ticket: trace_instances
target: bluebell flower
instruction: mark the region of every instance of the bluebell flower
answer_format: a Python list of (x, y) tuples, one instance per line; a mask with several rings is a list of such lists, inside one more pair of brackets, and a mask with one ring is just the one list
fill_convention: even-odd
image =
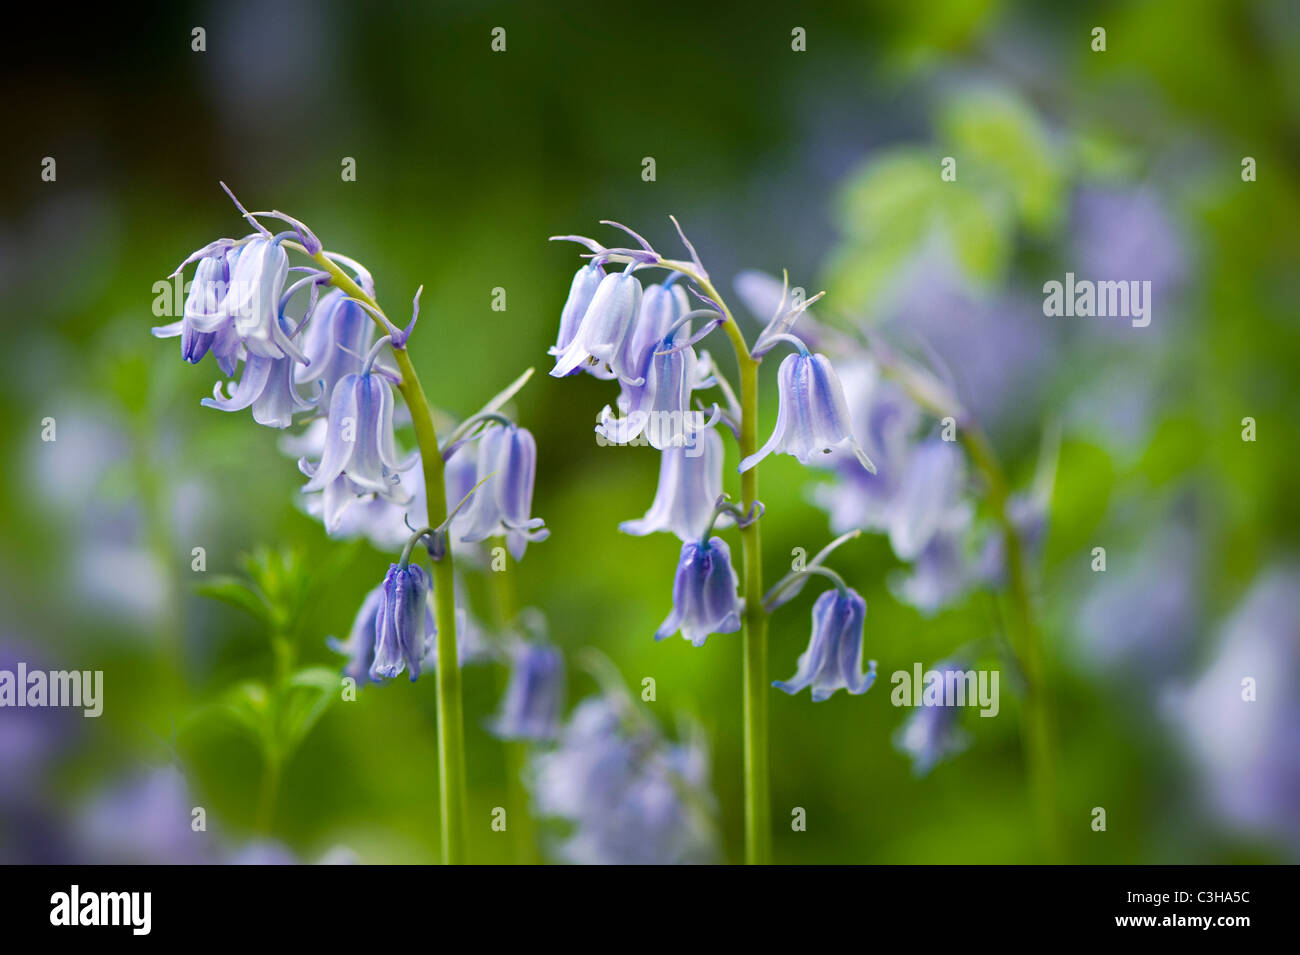
[(571, 826), (569, 835), (555, 848), (560, 860), (573, 864), (704, 864), (716, 858), (716, 830), (711, 815), (715, 805), (709, 788), (708, 753), (698, 736), (678, 745), (664, 739), (655, 724), (628, 711), (628, 702), (605, 695), (582, 700), (562, 729), (556, 747), (537, 752), (529, 763), (527, 777), (536, 816), (561, 820)]
[(559, 731), (564, 699), (564, 659), (558, 648), (545, 643), (529, 641), (517, 641), (510, 651), (512, 666), (510, 678), (498, 713), (490, 723), (491, 730), (499, 739), (540, 741), (554, 738)]
[(625, 340), (636, 318), (642, 295), (642, 286), (633, 274), (626, 273), (608, 273), (601, 281), (572, 339), (557, 358), (556, 364), (550, 374), (556, 377), (563, 377), (580, 368), (591, 371), (601, 377), (635, 378), (634, 372), (623, 366), (623, 351)]
[(427, 650), (426, 642), (435, 629), (429, 603), (430, 580), (426, 572), (417, 564), (392, 564), (382, 584), (382, 596), (375, 619), (375, 638), (374, 659), (369, 672), (373, 678), (394, 678), (406, 669), (410, 671), (412, 682), (418, 678)]
[[(684, 288), (670, 278), (667, 282), (644, 287), (636, 319), (625, 339), (623, 349), (623, 364), (637, 377), (643, 377), (653, 351), (658, 350), (669, 333), (689, 311), (689, 303)], [(687, 324), (682, 333), (689, 337), (691, 327)], [(625, 382), (624, 387), (625, 396), (629, 389)], [(627, 402), (619, 402), (625, 407)]]
[(295, 380), (299, 385), (319, 382), (322, 393), (332, 396), (336, 385), (345, 376), (361, 372), (365, 361), (363, 356), (369, 351), (374, 327), (373, 321), (363, 308), (339, 288), (324, 295), (314, 309), (303, 340), (303, 350), (309, 363), (295, 368)]
[(576, 336), (579, 327), (606, 273), (600, 266), (594, 263), (587, 263), (576, 272), (572, 282), (569, 294), (561, 313), (560, 327), (556, 344), (547, 352), (553, 356), (561, 356), (571, 344)]
[(644, 363), (636, 371), (640, 384), (624, 383), (623, 416), (616, 418), (608, 406), (603, 409), (601, 422), (595, 430), (613, 444), (625, 446), (644, 433), (649, 444), (659, 450), (690, 445), (695, 433), (706, 427), (701, 414), (690, 407), (692, 389), (698, 385), (696, 353), (692, 347), (673, 349), (671, 337), (652, 347), (646, 354)]
[(866, 693), (876, 678), (876, 662), (869, 660), (867, 673), (862, 672), (863, 632), (866, 609), (865, 600), (850, 587), (842, 591), (837, 588), (822, 593), (815, 603), (812, 613), (813, 628), (808, 649), (799, 657), (796, 674), (788, 681), (776, 681), (772, 685), (792, 695), (807, 687), (812, 687), (813, 702), (825, 701), (840, 687), (855, 695)]
[(376, 680), (371, 674), (371, 668), (374, 662), (376, 638), (376, 625), (381, 605), (384, 599), (384, 585), (381, 584), (370, 591), (365, 597), (346, 640), (340, 641), (333, 637), (327, 638), (327, 645), (334, 651), (350, 658), (343, 668), (343, 674), (353, 679), (359, 687)]
[(764, 446), (741, 462), (740, 471), (747, 471), (773, 452), (790, 454), (806, 465), (816, 462), (817, 456), (841, 449), (852, 451), (867, 470), (874, 470), (874, 466), (862, 450), (852, 433), (851, 422), (842, 387), (829, 361), (824, 355), (797, 353), (787, 356), (781, 363), (778, 374), (778, 420), (771, 436)]
[[(948, 704), (941, 699), (939, 705), (926, 705), (915, 708), (892, 738), (894, 746), (911, 759), (915, 776), (925, 776), (940, 762), (965, 750), (969, 744), (969, 738), (961, 729), (959, 723), (960, 707)], [(964, 671), (964, 666), (946, 662), (935, 666), (934, 671), (945, 674), (951, 671)]]
[(288, 256), (279, 242), (259, 235), (251, 238), (243, 245), (231, 273), (229, 290), (224, 301), (225, 312), (233, 321), (235, 331), (250, 356), (279, 359), (287, 356), (304, 364), (308, 359), (292, 341), (281, 320), (280, 302), (289, 268)]
[(735, 632), (740, 629), (743, 605), (738, 595), (739, 581), (732, 564), (729, 548), (721, 538), (715, 536), (703, 541), (696, 539), (686, 541), (682, 547), (673, 585), (673, 608), (654, 636), (656, 640), (663, 640), (678, 631), (696, 647), (702, 646), (710, 634)]
[(971, 516), (969, 504), (961, 498), (965, 482), (965, 463), (961, 453), (953, 443), (936, 438), (920, 444), (911, 455), (900, 482), (899, 492), (890, 511), (888, 525), (891, 547), (900, 559), (911, 561), (924, 551), (936, 534), (964, 529), (969, 523)]
[(233, 375), (241, 355), (241, 344), (233, 322), (226, 313), (225, 302), (228, 293), (231, 269), (239, 254), (238, 247), (219, 251), (200, 259), (185, 302), (182, 319), (169, 325), (153, 328), (152, 333), (159, 338), (181, 337), (182, 359), (195, 365), (211, 350), (222, 372), (228, 376)]
[(314, 408), (314, 402), (301, 397), (293, 385), (293, 360), (289, 358), (272, 358), (251, 354), (246, 358), (242, 375), (233, 391), (224, 394), (221, 382), (215, 384), (213, 397), (201, 399), (202, 405), (231, 413), (251, 407), (254, 420), (261, 425), (283, 429), (292, 425), (294, 413)]
[(462, 541), (476, 542), (495, 536), (506, 536), (508, 550), (516, 560), (522, 559), (529, 543), (545, 540), (550, 534), (541, 518), (530, 518), (536, 466), (536, 443), (530, 432), (523, 427), (491, 425), (480, 436), (476, 467), (479, 480), (488, 479), (474, 494), (467, 506)]
[[(698, 433), (695, 448), (670, 448), (662, 451), (659, 480), (653, 504), (642, 519), (622, 522), (619, 530), (634, 536), (642, 536), (661, 531), (673, 533), (682, 541), (698, 540), (706, 529), (713, 514), (715, 504), (722, 492), (722, 470), (724, 455), (722, 440), (716, 429), (708, 428)], [(718, 526), (730, 521), (730, 515), (719, 517)]]
[(1173, 722), (1194, 767), (1198, 795), (1228, 828), (1287, 847), (1292, 857), (1300, 856), (1300, 762), (1296, 742), (1300, 727), (1300, 615), (1295, 595), (1300, 592), (1300, 566), (1293, 562), (1271, 566), (1254, 583), (1216, 635), (1213, 658), (1190, 686), (1171, 690), (1167, 700), (1167, 715)]
[(324, 449), (320, 461), (314, 465), (305, 458), (300, 461), (300, 468), (310, 479), (302, 490), (308, 493), (323, 490), (345, 475), (352, 487), (362, 492), (378, 494), (402, 504), (399, 473), (413, 466), (418, 458), (412, 457), (399, 462), (395, 448), (393, 419), (394, 401), (390, 384), (382, 374), (371, 369), (343, 376), (336, 384), (331, 398)]

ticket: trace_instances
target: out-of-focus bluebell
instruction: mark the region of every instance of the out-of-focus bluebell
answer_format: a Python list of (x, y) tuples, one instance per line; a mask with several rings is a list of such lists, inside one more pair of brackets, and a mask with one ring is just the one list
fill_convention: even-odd
[(788, 681), (776, 681), (771, 685), (792, 695), (807, 687), (812, 687), (812, 701), (817, 702), (826, 700), (837, 690), (842, 688), (855, 695), (866, 693), (876, 678), (876, 662), (868, 660), (868, 670), (863, 673), (863, 633), (866, 609), (866, 602), (854, 589), (835, 589), (822, 593), (814, 604), (812, 615), (812, 632), (808, 648), (798, 659), (796, 674)]
[(743, 604), (738, 595), (739, 581), (732, 564), (729, 548), (724, 540), (715, 536), (705, 541), (697, 539), (687, 540), (682, 546), (673, 586), (673, 608), (655, 634), (655, 640), (662, 640), (678, 632), (696, 647), (703, 646), (709, 634), (734, 632), (740, 629)]
[[(697, 433), (695, 449), (670, 448), (662, 452), (658, 485), (653, 503), (643, 518), (621, 522), (619, 530), (634, 536), (642, 536), (661, 531), (673, 533), (682, 541), (698, 540), (708, 526), (713, 513), (715, 504), (722, 492), (722, 474), (724, 451), (721, 437), (713, 427)], [(724, 526), (733, 519), (724, 513), (715, 526)]]
[(1300, 775), (1300, 668), (1300, 565), (1292, 563), (1272, 567), (1258, 578), (1220, 632), (1215, 657), (1201, 675), (1184, 691), (1173, 695), (1168, 707), (1196, 771), (1205, 800), (1228, 828), (1271, 842), (1281, 839), (1291, 857), (1300, 856)]
[(529, 543), (545, 540), (550, 534), (542, 519), (530, 517), (536, 469), (536, 443), (530, 432), (523, 427), (491, 425), (479, 439), (477, 462), (477, 480), (487, 480), (472, 496), (465, 512), (466, 516), (461, 541), (478, 542), (494, 536), (505, 536), (510, 554), (517, 560), (522, 559)]
[[(925, 705), (915, 708), (893, 736), (893, 743), (896, 749), (910, 758), (914, 774), (919, 777), (927, 775), (938, 763), (962, 752), (969, 746), (969, 738), (959, 725), (960, 707), (940, 701), (939, 705)], [(943, 674), (953, 671), (963, 671), (965, 667), (949, 662), (936, 664), (934, 671)]]
[(561, 861), (576, 864), (694, 864), (711, 862), (716, 856), (716, 831), (712, 817), (714, 802), (709, 784), (707, 749), (698, 734), (683, 743), (668, 743), (653, 724), (628, 712), (629, 701), (605, 696), (587, 698), (576, 707), (554, 748), (540, 751), (531, 758), (527, 779), (537, 816), (563, 821), (570, 829), (554, 850)]
[(76, 821), (76, 840), (84, 854), (82, 862), (121, 864), (210, 864), (219, 860), (220, 850), (207, 831), (195, 831), (192, 827), (192, 812), (195, 805), (184, 777), (178, 769), (168, 766), (131, 777), (95, 796)]
[(536, 741), (552, 739), (558, 734), (563, 710), (565, 686), (564, 659), (559, 650), (548, 643), (518, 640), (510, 647), (511, 674), (498, 712), (489, 725), (494, 735), (503, 740)]
[(435, 630), (429, 603), (430, 580), (427, 573), (417, 564), (392, 564), (382, 584), (382, 594), (375, 621), (376, 633), (374, 657), (370, 670), (372, 678), (393, 678), (409, 668), (411, 681), (418, 679), (427, 651), (426, 641)]
[(762, 448), (742, 461), (739, 470), (747, 471), (773, 452), (790, 454), (804, 464), (821, 463), (820, 456), (842, 448), (853, 452), (865, 469), (875, 471), (874, 466), (853, 436), (851, 422), (842, 387), (829, 361), (823, 354), (790, 354), (782, 361), (778, 373), (778, 418), (772, 435)]
[(1075, 194), (1072, 211), (1071, 246), (1079, 266), (1073, 271), (1093, 281), (1151, 281), (1153, 298), (1167, 300), (1189, 273), (1191, 255), (1183, 237), (1189, 233), (1176, 222), (1167, 203), (1153, 187), (1126, 186), (1084, 187)]
[(347, 638), (341, 641), (332, 636), (327, 638), (327, 645), (333, 650), (350, 658), (342, 671), (344, 675), (353, 679), (359, 687), (373, 681), (378, 682), (371, 674), (375, 656), (376, 634), (376, 625), (381, 605), (384, 599), (384, 587), (381, 583), (367, 594), (355, 618)]

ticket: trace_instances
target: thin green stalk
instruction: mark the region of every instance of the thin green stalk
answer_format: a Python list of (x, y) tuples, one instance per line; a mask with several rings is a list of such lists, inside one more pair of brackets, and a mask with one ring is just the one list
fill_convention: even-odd
[(1043, 659), (1042, 640), (1033, 609), (1022, 542), (1008, 512), (1009, 486), (1002, 468), (986, 438), (978, 428), (968, 425), (961, 429), (963, 441), (988, 486), (989, 500), (1001, 528), (1007, 564), (1007, 587), (1012, 609), (1013, 631), (1012, 642), (1027, 684), (1022, 716), (1022, 729), (1030, 780), (1031, 796), (1036, 808), (1047, 858), (1055, 862), (1061, 858), (1063, 849), (1058, 818), (1052, 721)]
[[(761, 521), (756, 520), (741, 529), (745, 610), (742, 623), (745, 814), (745, 856), (747, 864), (770, 864), (772, 858), (769, 765), (767, 612), (763, 606)], [(752, 357), (748, 345), (731, 312), (706, 275), (701, 275), (686, 262), (665, 261), (663, 266), (682, 272), (721, 308), (724, 319), (721, 327), (730, 338), (739, 368), (742, 417), (738, 450), (742, 460), (758, 449), (758, 368), (761, 361)], [(741, 475), (742, 510), (747, 513), (758, 498), (758, 469), (756, 465)]]
[[(457, 652), (452, 553), (449, 545), (443, 558), (432, 563), (434, 613), (437, 630), (437, 712), (440, 776), (442, 857), (445, 864), (462, 864), (466, 859), (465, 819), (467, 799), (461, 678)], [(398, 388), (409, 408), (421, 456), (425, 481), (429, 527), (439, 527), (447, 518), (444, 466), (430, 405), (405, 347), (392, 348), (401, 378)], [(383, 314), (377, 302), (321, 251), (312, 257), (331, 277), (332, 284)]]

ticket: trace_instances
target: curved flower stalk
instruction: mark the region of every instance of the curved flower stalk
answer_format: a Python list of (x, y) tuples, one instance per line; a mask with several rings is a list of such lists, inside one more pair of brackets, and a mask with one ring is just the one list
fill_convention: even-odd
[[(795, 305), (784, 290), (771, 321), (751, 347), (693, 247), (672, 219), (689, 259), (665, 258), (640, 235), (614, 222), (636, 245), (610, 248), (582, 235), (553, 237), (583, 244), (588, 261), (575, 276), (561, 314), (552, 375), (561, 378), (581, 369), (603, 378), (619, 380), (618, 418), (607, 405), (596, 430), (606, 441), (621, 445), (643, 434), (662, 455), (658, 488), (652, 508), (642, 519), (623, 522), (621, 530), (636, 535), (669, 531), (684, 541), (673, 585), (673, 608), (655, 636), (659, 640), (679, 631), (693, 646), (702, 647), (710, 634), (741, 631), (743, 644), (746, 861), (766, 864), (771, 856), (767, 726), (767, 614), (780, 603), (763, 600), (758, 464), (773, 451), (790, 453), (806, 464), (847, 449), (869, 470), (874, 467), (853, 434), (842, 387), (827, 357), (813, 353), (791, 332), (797, 319), (820, 295)], [(758, 369), (765, 353), (783, 341), (798, 348), (780, 367), (778, 424), (770, 440), (760, 449), (758, 439)], [(741, 460), (739, 505), (721, 495), (721, 422), (736, 439)], [(717, 328), (731, 343), (740, 376), (735, 386), (696, 345)], [(711, 531), (733, 523), (741, 535), (743, 574), (735, 574), (728, 545)], [(637, 274), (650, 269), (668, 273), (664, 282), (643, 288)], [(720, 394), (707, 421), (701, 393), (714, 389)], [(703, 307), (687, 312), (692, 296)], [(850, 686), (866, 688), (856, 676)]]
[[(1057, 442), (1053, 429), (1046, 432), (1032, 488), (1013, 494), (1002, 465), (975, 418), (959, 399), (945, 371), (899, 353), (875, 335), (860, 340), (840, 339), (835, 345), (849, 355), (846, 393), (857, 440), (880, 460), (879, 473), (867, 474), (847, 455), (831, 456), (836, 483), (818, 488), (813, 498), (830, 512), (832, 530), (856, 528), (886, 533), (897, 556), (911, 564), (909, 571), (890, 578), (892, 593), (928, 615), (981, 587), (1004, 593), (1010, 605), (1011, 647), (1027, 688), (1021, 719), (1033, 799), (1041, 820), (1048, 856), (1060, 854), (1060, 832), (1055, 805), (1054, 734), (1045, 680), (1042, 644), (1031, 596), (1028, 561), (1043, 539), (1055, 473)], [(973, 497), (978, 495), (992, 522), (977, 520)]]
[[(158, 337), (181, 336), (183, 360), (197, 364), (210, 350), (227, 377), (245, 365), (233, 393), (217, 392), (202, 403), (228, 412), (251, 407), (256, 422), (285, 429), (304, 411), (317, 416), (305, 435), (284, 444), (303, 456), (306, 509), (319, 515), (331, 536), (366, 536), (387, 550), (405, 543), (399, 560), (362, 604), (347, 642), (331, 644), (351, 657), (344, 671), (358, 681), (387, 679), (408, 671), (412, 680), (436, 660), (443, 862), (458, 863), (465, 859), (465, 771), (457, 606), (451, 539), (460, 528), (504, 529), (518, 557), (527, 542), (543, 539), (540, 521), (529, 516), (536, 451), (530, 435), (497, 413), (529, 378), (527, 372), (496, 398), (444, 447), (440, 445), (433, 412), (406, 348), (419, 314), (418, 291), (409, 325), (399, 329), (379, 306), (371, 273), (349, 257), (327, 250), (305, 223), (277, 211), (248, 213), (231, 195), (253, 232), (238, 239), (220, 238), (189, 255), (176, 272), (197, 261), (196, 276), (180, 322), (153, 330)], [(394, 436), (394, 385), (404, 400), (419, 448), (405, 460), (398, 458)], [(474, 440), (493, 449), (486, 457), (494, 473), (469, 473), (469, 488), (460, 486), (474, 455), (461, 446)], [(460, 512), (477, 491), (494, 478), (471, 526)], [(486, 437), (473, 428), (489, 414), (509, 424)], [(431, 572), (412, 562), (413, 547), (422, 541), (429, 551)], [(274, 234), (262, 220), (277, 220), (290, 228)], [(299, 394), (299, 385), (314, 389), (310, 399)], [(303, 264), (291, 265), (290, 252), (302, 256)], [(382, 337), (370, 347), (374, 324)], [(410, 536), (412, 515), (421, 529)]]

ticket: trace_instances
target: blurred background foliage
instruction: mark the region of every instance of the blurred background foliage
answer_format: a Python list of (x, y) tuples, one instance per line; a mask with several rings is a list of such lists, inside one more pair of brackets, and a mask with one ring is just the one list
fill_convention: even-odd
[[(1222, 625), (1262, 573), (1293, 555), (1299, 530), (1296, 414), (1300, 40), (1294, 3), (1194, 0), (1068, 4), (881, 2), (810, 7), (704, 5), (223, 3), (158, 5), (45, 20), (0, 62), (9, 117), (0, 188), (0, 280), (5, 328), (0, 486), (0, 646), (7, 661), (105, 670), (105, 715), (0, 711), (0, 859), (33, 861), (90, 858), (95, 805), (150, 767), (177, 766), (223, 852), (262, 844), (312, 862), (343, 845), (363, 861), (428, 862), (438, 855), (433, 681), (364, 688), (357, 702), (325, 704), (340, 659), (328, 650), (392, 558), (361, 542), (335, 543), (293, 504), (303, 479), (272, 431), (200, 406), (218, 371), (178, 362), (175, 343), (151, 339), (153, 285), (196, 246), (242, 229), (216, 182), (225, 180), (251, 208), (284, 208), (374, 271), (381, 301), (397, 316), (423, 283), (422, 320), (410, 349), (436, 405), (464, 417), (531, 364), (543, 371), (576, 257), (545, 238), (619, 220), (674, 250), (667, 214), (677, 214), (724, 293), (741, 269), (789, 270), (793, 284), (829, 294), (817, 317), (841, 324), (902, 327), (927, 339), (985, 425), (1019, 486), (1031, 478), (1044, 424), (1058, 422), (1064, 435), (1046, 549), (1035, 569), (1063, 748), (1062, 798), (1071, 858), (1091, 862), (1218, 862), (1284, 859), (1297, 851), (1270, 823), (1243, 828), (1223, 810), (1172, 697), (1214, 661)], [(835, 566), (868, 598), (867, 655), (879, 660), (881, 684), (862, 698), (771, 697), (776, 858), (786, 862), (1011, 862), (1038, 858), (1009, 683), (999, 719), (965, 721), (973, 746), (920, 779), (890, 741), (907, 712), (890, 707), (888, 675), (997, 633), (997, 612), (985, 592), (929, 618), (895, 600), (885, 582), (898, 566), (884, 538), (869, 535), (839, 551)], [(650, 505), (658, 470), (651, 450), (599, 448), (590, 431), (610, 389), (589, 378), (559, 382), (539, 373), (516, 403), (540, 450), (535, 508), (553, 535), (507, 571), (515, 605), (541, 607), (565, 653), (599, 647), (634, 687), (654, 676), (660, 724), (693, 713), (710, 737), (725, 857), (740, 857), (740, 639), (718, 635), (702, 650), (649, 638), (667, 610), (678, 542), (616, 532)], [(482, 729), (501, 691), (500, 672), (465, 668), (473, 854), (485, 862), (532, 858), (523, 826), (491, 832), (490, 809), (508, 802), (506, 750)], [(831, 535), (809, 489), (820, 477), (782, 456), (763, 466), (767, 580), (785, 571), (794, 547), (814, 553)], [(1153, 280), (1153, 324), (1043, 317), (1041, 284), (1065, 274)], [(811, 588), (772, 622), (771, 678), (788, 677), (807, 639)], [(1296, 795), (1296, 736), (1263, 756)], [(283, 714), (271, 739), (239, 731), (246, 713), (275, 704)], [(493, 581), (470, 580), (475, 616), (494, 619)], [(242, 606), (235, 577), (254, 581), (271, 609)], [(571, 664), (570, 702), (595, 689)], [(1096, 545), (1110, 552), (1105, 580), (1088, 569)], [(1107, 807), (1108, 832), (1090, 830), (1092, 806)], [(508, 52), (490, 52), (493, 26), (507, 28)], [(807, 29), (807, 53), (790, 51), (792, 27)], [(57, 182), (39, 179), (42, 157), (57, 158)], [(1259, 181), (1242, 182), (1241, 157), (1255, 157)], [(789, 831), (794, 806), (807, 809), (807, 832)], [(207, 29), (207, 52), (191, 51), (191, 27)], [(957, 182), (938, 177), (945, 156), (958, 158)], [(1240, 440), (1244, 416), (1257, 420), (1258, 442)], [(356, 182), (340, 181), (342, 157), (356, 159)], [(1106, 52), (1090, 49), (1092, 27), (1107, 29)], [(763, 429), (776, 416), (772, 366)], [(44, 417), (57, 419), (57, 441), (40, 441)], [(656, 158), (657, 181), (641, 181), (644, 156)], [(496, 286), (507, 289), (507, 311), (490, 309)], [(205, 548), (206, 572), (192, 571), (192, 548)], [(166, 856), (140, 836), (136, 856)], [(1284, 639), (1298, 640), (1293, 604)]]

